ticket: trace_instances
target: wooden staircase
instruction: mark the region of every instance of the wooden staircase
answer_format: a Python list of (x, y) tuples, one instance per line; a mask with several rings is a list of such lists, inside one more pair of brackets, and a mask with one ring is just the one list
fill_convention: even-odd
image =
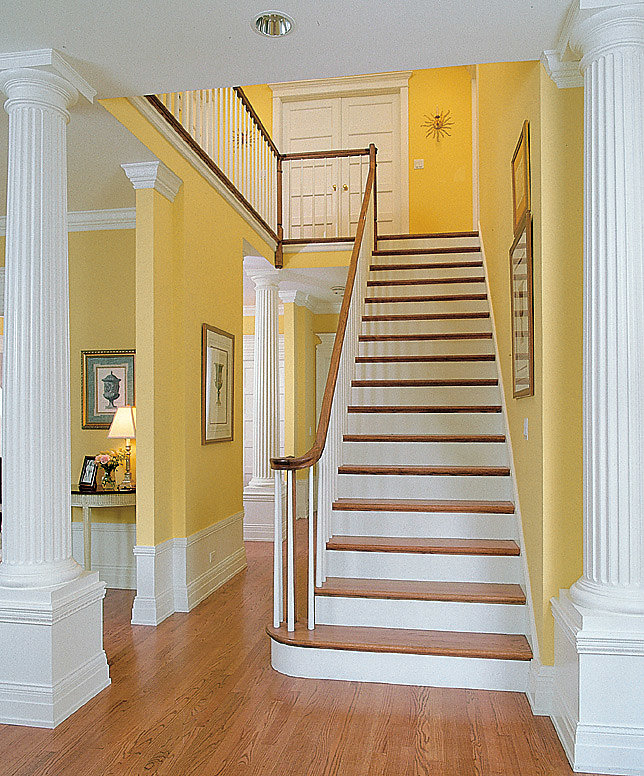
[(316, 628), (268, 628), (273, 641), (273, 660), (288, 673), (312, 677), (526, 691), (531, 653), (520, 544), (513, 500), (513, 489), (482, 258), (476, 233), (380, 237), (370, 266), (362, 325), (338, 473), (338, 497), (332, 505), (331, 536), (327, 543), (327, 579), (315, 591)]

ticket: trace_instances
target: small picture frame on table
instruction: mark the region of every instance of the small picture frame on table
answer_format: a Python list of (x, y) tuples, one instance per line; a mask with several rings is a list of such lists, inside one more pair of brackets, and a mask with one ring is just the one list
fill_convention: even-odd
[(234, 335), (203, 323), (202, 328), (202, 381), (201, 398), (202, 420), (202, 445), (215, 442), (232, 441), (233, 437), (234, 383)]
[(89, 350), (81, 352), (81, 379), (82, 429), (109, 429), (116, 411), (121, 406), (135, 406), (135, 350)]
[(531, 197), (530, 193), (531, 181), (529, 144), (529, 123), (526, 119), (523, 124), (520, 136), (513, 155), (511, 164), (512, 168), (513, 219), (513, 233), (515, 238), (524, 218), (531, 209)]
[(79, 479), (78, 487), (79, 491), (91, 492), (95, 492), (97, 488), (97, 476), (99, 465), (95, 460), (95, 457), (85, 455)]

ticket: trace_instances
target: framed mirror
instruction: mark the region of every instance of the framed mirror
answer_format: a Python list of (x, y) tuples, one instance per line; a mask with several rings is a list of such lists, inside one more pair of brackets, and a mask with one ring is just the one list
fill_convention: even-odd
[(511, 302), (513, 386), (513, 396), (517, 398), (534, 395), (534, 340), (533, 279), (532, 267), (533, 259), (532, 232), (532, 218), (529, 210), (524, 215), (509, 253), (510, 261), (510, 280)]

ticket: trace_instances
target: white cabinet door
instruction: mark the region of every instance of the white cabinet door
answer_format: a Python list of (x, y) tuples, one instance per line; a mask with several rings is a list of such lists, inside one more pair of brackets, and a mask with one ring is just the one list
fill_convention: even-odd
[[(286, 101), (282, 108), (282, 147), (286, 153), (355, 148), (367, 148), (371, 142), (377, 146), (378, 223), (380, 233), (393, 233), (401, 230), (401, 185), (400, 98), (398, 93), (385, 94)], [(284, 214), (285, 236), (292, 239), (354, 236), (368, 171), (368, 156), (335, 159), (313, 159), (284, 162)]]

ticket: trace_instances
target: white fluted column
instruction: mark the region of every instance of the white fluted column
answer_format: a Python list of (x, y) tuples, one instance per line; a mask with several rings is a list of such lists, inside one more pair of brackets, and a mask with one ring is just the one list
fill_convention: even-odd
[(84, 573), (71, 554), (71, 518), (69, 298), (67, 239), (66, 127), (70, 108), (79, 96), (74, 80), (93, 92), (53, 51), (31, 52), (31, 59), (63, 71), (68, 78), (32, 67), (0, 71), (0, 88), (8, 98), (4, 104), (9, 116), (3, 415), (3, 544), (0, 568), (0, 722), (53, 727), (110, 683), (106, 658), (102, 646), (102, 603), (105, 587), (96, 573)]
[(247, 540), (272, 540), (274, 531), (274, 481), (269, 459), (279, 453), (279, 331), (278, 304), (279, 272), (263, 258), (247, 257), (244, 262), (245, 271), (255, 284), (255, 320), (253, 398), (253, 461), (252, 478), (244, 490), (244, 535)]
[(78, 92), (67, 80), (48, 72), (18, 68), (0, 73), (0, 89), (8, 96), (5, 105), (9, 119), (3, 403), (3, 545), (0, 584), (33, 587), (57, 584), (81, 575), (81, 567), (71, 558), (70, 496), (71, 482), (69, 311), (67, 236), (66, 126), (69, 120), (68, 108), (77, 100)]
[(644, 3), (614, 2), (611, 8), (603, 1), (587, 0), (573, 27), (569, 45), (582, 55), (580, 66), (584, 78), (585, 156), (584, 179), (584, 561), (582, 578), (552, 601), (555, 620), (555, 724), (575, 771), (644, 774), (644, 502)]

